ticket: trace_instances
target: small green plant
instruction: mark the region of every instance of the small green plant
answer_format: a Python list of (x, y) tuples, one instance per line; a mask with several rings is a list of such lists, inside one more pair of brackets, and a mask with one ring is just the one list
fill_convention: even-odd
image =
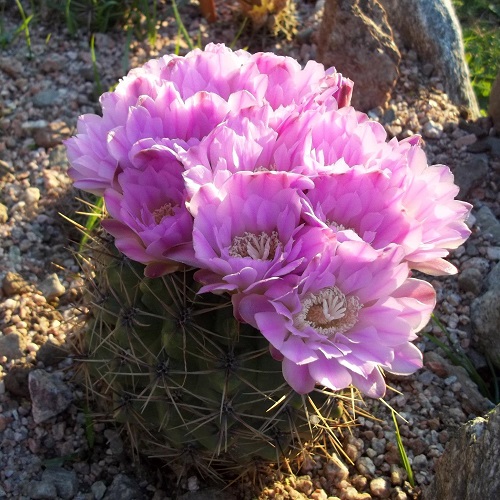
[(29, 26), (30, 23), (33, 18), (33, 14), (27, 16), (21, 3), (20, 0), (15, 0), (20, 14), (22, 18), (22, 25), (18, 29), (19, 32), (24, 31), (25, 38), (28, 51), (28, 58), (32, 60), (33, 56)]
[(472, 85), (478, 99), (482, 113), (486, 114), (489, 96), (493, 82), (500, 68), (500, 38), (498, 34), (500, 27), (500, 3), (487, 0), (453, 0), (463, 29), (464, 42), (466, 57), (470, 72)]
[(90, 48), (92, 65), (95, 84), (97, 95), (101, 95), (103, 91), (99, 73), (97, 65), (97, 59), (95, 49), (95, 35), (92, 33), (90, 41)]
[(413, 488), (415, 486), (415, 482), (412, 468), (403, 443), (399, 429), (399, 426), (397, 421), (396, 412), (391, 408), (392, 417), (395, 427), (396, 438), (398, 449), (402, 464), (407, 474), (408, 481)]
[(189, 49), (192, 50), (194, 49), (194, 45), (184, 24), (181, 17), (175, 0), (172, 0), (172, 4), (174, 15), (178, 28), (179, 33), (183, 36)]

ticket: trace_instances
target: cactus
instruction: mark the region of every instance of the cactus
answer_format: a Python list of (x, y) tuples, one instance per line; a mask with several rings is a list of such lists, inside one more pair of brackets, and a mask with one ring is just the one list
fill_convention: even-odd
[[(79, 118), (77, 135), (66, 142), (70, 167), (69, 172), (77, 188), (104, 198), (105, 209), (96, 210), (103, 219), (98, 225), (94, 214), (84, 230), (82, 266), (88, 278), (87, 313), (76, 347), (90, 402), (102, 414), (129, 429), (132, 446), (138, 452), (163, 458), (181, 475), (194, 467), (205, 473), (225, 477), (224, 472), (250, 468), (257, 461), (285, 463), (319, 445), (326, 450), (326, 442), (340, 448), (341, 432), (354, 421), (357, 395), (343, 376), (341, 386), (295, 388), (283, 375), (283, 360), (257, 326), (238, 315), (236, 299), (245, 299), (244, 294), (211, 286), (213, 276), (195, 254), (194, 235), (203, 235), (193, 224), (198, 178), (188, 176), (190, 159), (182, 155), (219, 131), (224, 133), (229, 123), (249, 128), (249, 141), (253, 140), (253, 121), (261, 129), (255, 137), (267, 142), (276, 136), (265, 129), (267, 120), (277, 124), (288, 113), (330, 103), (336, 108), (348, 104), (352, 82), (312, 61), (303, 70), (295, 60), (268, 53), (252, 55), (243, 51), (234, 52), (222, 45), (209, 44), (204, 51), (194, 50), (185, 57), (169, 55), (134, 70), (118, 84), (115, 90), (102, 95), (103, 116), (85, 115)], [(305, 176), (256, 173), (256, 182), (268, 181), (267, 192), (289, 182), (312, 186)], [(290, 188), (279, 199), (279, 208), (291, 213), (295, 225), (300, 203), (297, 192)], [(316, 245), (304, 245), (306, 255), (290, 254), (292, 271), (309, 260)], [(259, 283), (273, 282), (276, 265), (256, 279)], [(293, 248), (284, 240), (283, 259), (275, 252), (278, 268)], [(248, 261), (262, 270), (273, 262), (264, 259), (261, 264)], [(273, 206), (266, 210), (271, 218), (276, 216)], [(287, 234), (291, 225), (278, 222)], [(152, 130), (162, 122), (167, 128)], [(227, 151), (240, 150), (229, 145)], [(312, 232), (323, 235), (322, 228)]]
[(453, 199), (458, 189), (447, 166), (428, 167), (418, 138), (387, 142), (383, 128), (348, 106), (353, 82), (311, 61), (303, 68), (291, 59), (268, 53), (233, 52), (225, 46), (209, 44), (204, 51), (194, 50), (184, 57), (165, 56), (130, 72), (113, 91), (100, 97), (104, 115), (83, 115), (78, 122), (78, 134), (66, 142), (75, 187), (104, 198), (105, 211), (100, 225), (115, 241), (102, 234), (91, 234), (86, 241), (93, 244), (84, 260), (90, 279), (89, 316), (79, 344), (89, 394), (107, 415), (128, 428), (135, 450), (167, 460), (181, 476), (193, 468), (216, 477), (253, 467), (256, 460), (285, 463), (315, 447), (326, 450), (341, 443), (338, 433), (354, 421), (357, 396), (350, 384), (369, 397), (382, 398), (387, 390), (383, 373), (411, 374), (422, 366), (422, 353), (412, 343), (435, 307), (436, 294), (430, 283), (410, 277), (412, 269), (436, 275), (451, 274), (457, 270), (442, 258), (471, 234), (464, 222), (472, 206)]
[(193, 469), (206, 476), (222, 478), (251, 469), (258, 462), (285, 463), (326, 442), (340, 449), (342, 431), (355, 420), (355, 405), (359, 400), (353, 389), (336, 394), (320, 388), (308, 395), (299, 395), (283, 380), (280, 363), (270, 356), (267, 342), (258, 330), (235, 321), (228, 297), (211, 294), (197, 294), (198, 284), (193, 280), (193, 269), (187, 269), (158, 278), (144, 278), (144, 265), (132, 261), (118, 252), (107, 235), (92, 235), (93, 248), (84, 259), (89, 286), (87, 297), (88, 312), (76, 346), (91, 406), (127, 429), (134, 450), (148, 456), (159, 457), (171, 465), (180, 478)]
[(239, 0), (241, 10), (245, 16), (251, 20), (253, 27), (257, 30), (266, 27), (274, 36), (283, 35), (290, 41), (297, 32), (297, 23), (295, 5), (294, 0)]

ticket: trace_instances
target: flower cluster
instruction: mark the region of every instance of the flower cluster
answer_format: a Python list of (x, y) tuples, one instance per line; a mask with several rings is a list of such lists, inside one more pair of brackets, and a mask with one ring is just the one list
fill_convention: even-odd
[(195, 278), (202, 285), (199, 293), (229, 294), (236, 318), (257, 328), (269, 342), (271, 354), (282, 362), (284, 379), (299, 393), (309, 393), (317, 383), (337, 391), (352, 384), (366, 394), (377, 398), (385, 393), (384, 371), (410, 375), (422, 365), (422, 355), (412, 342), (428, 320), (435, 304), (435, 291), (427, 282), (410, 277), (412, 269), (438, 276), (457, 272), (444, 258), (469, 236), (465, 220), (471, 206), (454, 198), (458, 191), (448, 166), (429, 166), (417, 136), (402, 141), (388, 140), (382, 126), (349, 106), (353, 83), (332, 69), (310, 61), (303, 69), (292, 59), (267, 53), (252, 54), (213, 44), (184, 56), (165, 56), (131, 72), (112, 92), (101, 96), (102, 116), (86, 115), (79, 118), (77, 135), (66, 142), (75, 187), (103, 196), (109, 216), (102, 226), (115, 237), (116, 247), (128, 257), (144, 264), (146, 276), (155, 277), (189, 266), (196, 268)]

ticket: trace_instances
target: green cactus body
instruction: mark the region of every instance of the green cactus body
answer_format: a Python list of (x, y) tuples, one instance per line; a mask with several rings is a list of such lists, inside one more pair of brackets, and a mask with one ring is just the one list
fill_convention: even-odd
[(133, 445), (142, 453), (163, 458), (183, 473), (193, 466), (203, 471), (220, 471), (244, 468), (255, 459), (275, 463), (303, 452), (305, 444), (336, 440), (332, 430), (340, 426), (338, 397), (321, 390), (304, 397), (294, 392), (283, 379), (280, 363), (269, 354), (268, 342), (256, 329), (235, 321), (229, 297), (198, 293), (192, 270), (181, 271), (155, 279), (144, 278), (142, 266), (119, 255), (114, 247), (107, 245), (94, 254), (90, 318), (86, 322), (80, 348), (89, 396), (100, 409), (128, 428)]

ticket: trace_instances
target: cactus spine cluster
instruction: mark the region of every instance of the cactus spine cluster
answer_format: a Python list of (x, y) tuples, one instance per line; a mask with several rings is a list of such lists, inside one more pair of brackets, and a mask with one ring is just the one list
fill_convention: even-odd
[(266, 28), (275, 36), (281, 35), (285, 36), (287, 40), (291, 40), (297, 31), (297, 22), (295, 4), (293, 0), (239, 0), (241, 10), (245, 16), (251, 20), (254, 29)]

